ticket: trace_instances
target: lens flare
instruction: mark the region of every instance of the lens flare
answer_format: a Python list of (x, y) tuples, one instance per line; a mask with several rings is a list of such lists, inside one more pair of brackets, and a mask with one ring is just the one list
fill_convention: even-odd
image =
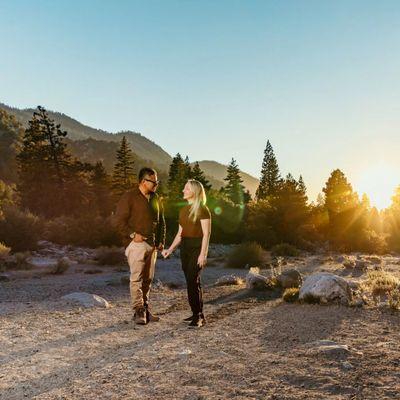
[(384, 209), (390, 206), (391, 202), (391, 198), (395, 192), (395, 188), (400, 185), (400, 169), (386, 164), (378, 164), (365, 169), (355, 181), (354, 188), (359, 194), (361, 198), (363, 193), (366, 193), (370, 200), (371, 206), (375, 206), (380, 210)]

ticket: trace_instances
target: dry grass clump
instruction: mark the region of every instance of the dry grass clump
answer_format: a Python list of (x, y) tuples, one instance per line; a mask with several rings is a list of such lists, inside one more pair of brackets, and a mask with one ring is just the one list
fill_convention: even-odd
[(60, 259), (59, 259), (57, 263), (49, 272), (49, 274), (57, 275), (61, 275), (62, 274), (68, 270), (70, 266), (70, 264), (66, 259), (62, 258)]
[(294, 246), (290, 244), (286, 243), (281, 243), (276, 245), (271, 248), (271, 254), (274, 256), (285, 256), (294, 257), (299, 255), (300, 251)]
[(263, 260), (263, 252), (262, 247), (258, 244), (254, 242), (245, 242), (234, 248), (228, 256), (225, 267), (230, 268), (242, 268), (253, 267), (262, 264)]
[(376, 304), (383, 298), (387, 298), (389, 305), (393, 308), (397, 308), (400, 304), (400, 280), (390, 273), (386, 271), (382, 270), (374, 270), (372, 271), (368, 271), (367, 275), (367, 279), (362, 283), (360, 287), (361, 291), (365, 293), (370, 295), (375, 303)]
[(286, 288), (284, 292), (282, 297), (284, 301), (292, 303), (296, 302), (298, 300), (300, 288)]
[(0, 259), (2, 259), (8, 256), (11, 250), (12, 249), (4, 244), (5, 243), (0, 242)]

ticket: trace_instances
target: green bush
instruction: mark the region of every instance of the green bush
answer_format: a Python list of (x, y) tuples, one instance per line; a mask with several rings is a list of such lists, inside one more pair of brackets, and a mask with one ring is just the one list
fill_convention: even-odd
[(258, 243), (252, 242), (246, 242), (241, 244), (234, 248), (228, 256), (226, 264), (226, 268), (244, 268), (247, 266), (249, 267), (258, 266), (263, 263), (263, 252), (262, 248)]
[(64, 245), (68, 244), (77, 246), (81, 246), (95, 248), (101, 246), (114, 246), (119, 245), (120, 238), (118, 234), (112, 226), (109, 219), (98, 216), (88, 215), (84, 215), (78, 218), (70, 217), (59, 217), (47, 222), (45, 229), (44, 238), (49, 241)]
[(271, 248), (271, 254), (274, 256), (297, 256), (301, 253), (300, 252), (296, 247), (290, 244), (286, 243), (282, 243), (276, 245)]
[(34, 250), (37, 248), (37, 244), (43, 229), (43, 225), (40, 219), (36, 216), (26, 211), (22, 211), (14, 207), (6, 207), (0, 220), (0, 242), (3, 242), (7, 246), (11, 247), (12, 252), (16, 252), (30, 250)]

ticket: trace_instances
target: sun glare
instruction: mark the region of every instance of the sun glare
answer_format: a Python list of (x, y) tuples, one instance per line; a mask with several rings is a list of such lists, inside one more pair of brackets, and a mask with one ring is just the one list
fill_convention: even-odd
[(358, 180), (355, 185), (354, 189), (358, 192), (361, 198), (362, 194), (366, 193), (370, 200), (371, 206), (375, 206), (380, 210), (384, 209), (390, 206), (391, 202), (391, 198), (395, 192), (395, 188), (400, 185), (400, 171), (398, 171), (392, 167), (384, 164), (380, 164), (368, 168), (361, 173)]

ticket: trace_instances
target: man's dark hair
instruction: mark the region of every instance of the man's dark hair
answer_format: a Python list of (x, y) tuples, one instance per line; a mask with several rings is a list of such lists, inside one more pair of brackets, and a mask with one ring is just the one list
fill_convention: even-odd
[(151, 176), (156, 174), (156, 172), (153, 168), (145, 167), (139, 171), (138, 179), (139, 183), (147, 176)]

